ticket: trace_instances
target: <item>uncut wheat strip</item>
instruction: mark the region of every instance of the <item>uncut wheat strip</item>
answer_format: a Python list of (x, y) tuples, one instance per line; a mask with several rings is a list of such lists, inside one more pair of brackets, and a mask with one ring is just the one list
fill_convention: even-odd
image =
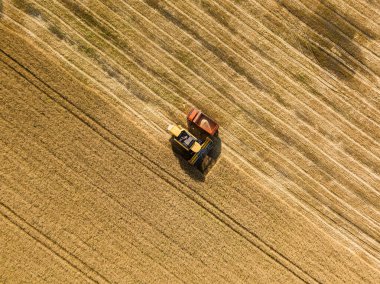
[[(243, 21), (243, 23), (247, 24), (250, 29), (255, 30), (255, 27), (250, 24), (255, 21), (255, 19), (245, 12), (241, 10), (240, 11), (235, 9), (232, 12), (233, 7), (229, 7), (228, 12), (233, 14), (239, 21)], [(300, 68), (301, 70), (309, 70), (308, 68), (304, 67), (297, 61), (297, 65), (293, 65), (287, 69), (283, 62), (279, 62), (276, 64), (280, 64), (286, 68), (287, 72), (293, 73), (295, 68)], [(281, 53), (285, 57), (289, 60), (286, 60), (287, 63), (292, 61), (295, 55), (293, 51), (289, 49), (287, 49), (288, 54), (290, 51), (292, 56), (288, 56), (281, 48), (277, 48), (275, 54)], [(315, 85), (317, 89), (328, 87), (331, 91), (335, 92), (338, 90), (334, 90), (336, 86), (332, 86), (332, 85), (326, 82), (321, 81), (317, 78), (315, 79), (321, 83), (321, 85)], [(293, 94), (303, 98), (302, 102), (305, 101), (305, 96), (310, 97), (309, 92), (303, 93), (302, 95), (296, 92)], [(307, 71), (308, 74), (314, 76), (316, 71), (317, 70), (321, 71), (322, 70), (319, 66), (319, 69), (314, 69), (313, 72), (310, 68), (310, 73)], [(242, 33), (241, 34), (242, 37), (246, 38), (247, 41), (251, 41), (249, 37)], [(364, 135), (368, 135), (361, 130), (362, 129), (357, 129)], [(273, 38), (267, 39), (269, 42), (273, 42)], [(355, 108), (360, 108), (360, 105), (355, 105)], [(307, 85), (311, 85), (311, 78), (308, 83)], [(317, 112), (317, 107), (314, 107), (313, 110)], [(270, 59), (276, 60), (274, 55)], [(340, 121), (338, 120), (334, 120), (334, 124)], [(322, 103), (319, 99), (318, 101), (322, 106), (323, 102)], [(239, 18), (240, 14), (245, 16)], [(250, 19), (252, 21), (247, 21), (246, 19)], [(263, 32), (259, 31), (257, 32), (260, 34)], [(264, 38), (267, 38), (267, 35), (264, 35)], [(236, 33), (240, 33), (239, 29)], [(314, 87), (310, 86), (314, 91)], [(245, 27), (241, 25), (240, 25), (239, 27)], [(331, 95), (335, 96), (333, 92)], [(309, 106), (311, 103), (306, 104)], [(334, 83), (339, 82), (335, 81)], [(223, 7), (224, 9), (227, 7)], [(352, 96), (351, 99), (352, 102)], [(315, 104), (315, 102), (312, 103)]]
[[(125, 144), (125, 141), (124, 142)], [(140, 154), (141, 154), (141, 153), (140, 152)], [(173, 176), (173, 178), (174, 178), (174, 177)], [(296, 270), (296, 267), (295, 268)], [(295, 275), (296, 275), (296, 274), (295, 273)]]
[[(39, 157), (35, 156), (30, 156), (30, 154), (26, 154), (20, 155), (25, 161), (33, 157), (37, 161), (42, 165), (46, 164), (46, 159), (51, 159), (51, 163), (56, 162), (62, 163), (62, 161), (57, 158), (49, 149), (41, 146), (40, 142), (39, 137), (35, 137), (37, 142), (29, 141), (30, 145), (34, 148), (39, 148), (43, 151), (47, 151), (51, 155), (45, 156), (43, 160), (39, 160)], [(90, 179), (81, 175), (77, 175), (76, 170), (74, 175), (81, 180), (85, 180), (94, 186), (99, 191), (104, 195), (102, 199), (107, 198), (105, 199), (110, 199), (117, 204), (117, 207), (126, 208), (126, 204), (124, 204), (117, 200), (108, 192), (101, 188)], [(132, 243), (129, 244), (133, 246), (141, 252), (144, 256), (149, 258), (151, 261), (158, 262), (159, 266), (167, 270), (164, 265), (160, 264), (158, 259), (154, 260), (153, 261), (152, 257)], [(67, 180), (67, 182), (64, 186), (62, 183), (63, 188), (68, 185), (68, 189), (72, 187), (72, 182), (66, 179), (66, 174), (60, 174), (60, 172), (54, 172), (54, 175), (57, 174), (64, 180)], [(25, 130), (21, 128), (18, 128), (20, 135), (24, 135), (29, 134), (30, 138), (30, 132), (25, 132)], [(140, 221), (144, 223), (146, 222), (142, 218), (137, 212), (133, 215), (141, 219)], [(65, 167), (65, 171), (61, 171), (67, 173), (73, 170), (69, 167)], [(20, 181), (17, 185), (25, 187), (28, 184), (24, 184)], [(33, 164), (33, 168), (40, 168), (38, 164)], [(140, 262), (138, 258), (132, 259), (136, 263)], [(146, 238), (146, 240), (152, 245), (154, 244)], [(119, 234), (121, 235), (125, 235), (125, 232)], [(128, 220), (123, 218), (125, 222)], [(28, 136), (25, 136), (26, 141)], [(188, 252), (189, 256), (192, 254)], [(148, 226), (152, 225), (147, 223)], [(167, 236), (162, 235), (166, 238)], [(147, 244), (145, 242), (145, 247)], [(173, 273), (167, 271), (171, 274)], [(136, 186), (138, 185), (136, 182)]]
[[(142, 242), (135, 239), (128, 245), (124, 247), (126, 251), (134, 252), (131, 255), (138, 253), (139, 257), (135, 257), (124, 259), (136, 265), (127, 273), (133, 275), (135, 279), (141, 278), (145, 274), (146, 276), (146, 271), (140, 269), (140, 265), (145, 266), (144, 260), (149, 262), (150, 271), (156, 271), (153, 273), (158, 273), (163, 272), (172, 275), (177, 278), (179, 278), (174, 273), (169, 271), (158, 259), (154, 259), (150, 254), (142, 250), (136, 243)], [(14, 188), (14, 192), (22, 192), (21, 188), (24, 189), (31, 185), (29, 185), (26, 183), (22, 185), (17, 183), (18, 188), (16, 187)], [(154, 246), (147, 239), (144, 243), (144, 247), (148, 246), (154, 251)], [(124, 232), (119, 234), (121, 236), (125, 236), (126, 233), (131, 234), (133, 233), (133, 231)], [(115, 232), (113, 232), (113, 238), (115, 238)], [(156, 269), (157, 266), (161, 268), (161, 270)], [(114, 275), (113, 279), (118, 279)], [(123, 215), (125, 215), (125, 211), (123, 211)], [(125, 237), (122, 241), (125, 242)], [(92, 251), (95, 248), (91, 247)], [(117, 253), (115, 250), (115, 256)], [(13, 186), (8, 186), (11, 188)], [(126, 257), (125, 255), (122, 257)], [(139, 258), (142, 257), (142, 259)]]
[[(210, 278), (215, 279), (215, 275), (221, 277), (218, 281), (222, 280), (226, 283), (231, 283), (232, 279), (227, 277), (220, 272), (226, 273), (225, 272), (232, 269), (230, 264), (224, 259), (220, 263), (220, 261), (215, 263), (207, 264), (208, 260), (214, 257), (203, 252), (201, 258), (193, 252), (188, 252), (191, 257), (197, 259), (201, 264), (210, 268), (217, 273)], [(162, 230), (162, 226), (160, 224), (156, 225), (144, 219), (148, 225), (161, 234), (162, 234), (169, 240), (181, 249), (187, 251), (186, 246), (180, 244), (172, 238), (171, 238)], [(198, 234), (201, 232), (208, 236), (202, 239), (203, 243), (207, 241), (211, 244), (215, 239), (209, 232), (204, 229), (200, 228), (196, 228), (196, 233)], [(243, 265), (236, 264), (238, 265), (239, 272), (229, 273), (229, 274), (233, 274), (234, 281), (242, 281), (243, 277), (242, 274), (246, 275), (246, 271), (243, 270)], [(227, 249), (222, 252), (224, 256), (234, 257)], [(198, 281), (206, 281), (200, 274)], [(194, 232), (192, 227), (187, 227), (193, 232)], [(250, 277), (254, 278), (254, 275), (249, 273)], [(185, 262), (182, 264), (186, 266)], [(193, 269), (192, 272), (196, 272)], [(208, 271), (204, 273), (209, 273)]]
[[(374, 193), (375, 195), (377, 194), (375, 189), (370, 186), (368, 183), (367, 186), (369, 185), (369, 188), (373, 195)], [(358, 181), (359, 181), (364, 184), (366, 184), (366, 181), (365, 181), (358, 176), (356, 176), (357, 180)], [(339, 168), (340, 164), (337, 163), (336, 164)], [(355, 186), (355, 184), (351, 183), (351, 186)], [(178, 11), (178, 13), (182, 13), (182, 11)], [(187, 17), (187, 15), (184, 15), (184, 17)], [(358, 187), (357, 189), (360, 191)], [(321, 153), (322, 155), (324, 154), (322, 153)], [(294, 141), (297, 142), (299, 141)], [(184, 8), (183, 6), (182, 8)], [(326, 158), (328, 158), (327, 156)]]
[[(13, 194), (17, 193), (21, 193), (26, 188), (30, 188), (32, 184), (18, 179), (17, 183), (4, 177), (4, 181), (7, 186), (8, 190), (12, 190)], [(30, 163), (30, 156), (26, 158), (26, 154), (21, 154), (14, 149), (10, 144), (4, 144), (4, 147), (12, 150), (17, 155), (13, 158), (19, 162), (18, 166), (22, 165), (27, 162), (26, 166), (24, 165), (23, 167), (27, 168)], [(61, 175), (59, 176), (68, 182), (64, 183), (59, 183), (60, 186), (65, 189), (72, 189), (72, 181), (67, 181), (67, 177), (63, 177)], [(27, 172), (25, 172), (23, 176), (30, 176), (31, 179), (36, 178), (36, 174)], [(57, 242), (59, 241), (59, 237), (55, 239), (53, 235), (52, 237), (48, 237)], [(40, 231), (43, 231), (43, 228), (37, 228), (38, 225), (34, 225), (35, 228)], [(42, 163), (44, 162), (37, 157), (33, 156), (38, 160), (38, 162)], [(140, 261), (137, 259), (133, 259), (133, 261), (138, 263)], [(9, 195), (6, 192), (3, 193), (7, 196)], [(17, 210), (14, 208), (18, 206), (13, 206), (13, 210)], [(55, 175), (60, 173), (54, 172), (54, 176)], [(5, 142), (7, 141), (0, 141), (0, 143)], [(7, 206), (11, 207), (8, 201), (8, 205)], [(51, 195), (46, 195), (44, 196), (48, 197)], [(44, 167), (44, 168), (46, 172), (46, 167)], [(65, 244), (61, 244), (62, 247)]]
[(43, 233), (27, 222), (20, 216), (10, 208), (1, 201), (0, 202), (0, 214), (9, 222), (15, 225), (17, 228), (30, 237), (38, 244), (48, 250), (51, 254), (60, 259), (65, 263), (82, 274), (89, 282), (94, 283), (110, 283), (107, 279), (102, 277), (97, 271), (95, 275), (91, 267), (83, 266), (83, 262), (64, 249), (61, 245), (57, 243), (53, 240), (49, 238)]
[[(61, 244), (35, 226), (19, 215), (1, 200), (0, 203), (0, 213), (9, 221), (14, 224), (38, 243), (45, 247), (49, 251), (56, 257), (60, 259), (67, 265), (79, 272), (92, 282), (110, 283), (107, 278), (106, 278), (92, 267), (91, 267), (77, 256), (68, 250)], [(9, 187), (13, 187), (15, 182), (12, 182), (6, 186)], [(6, 176), (2, 176), (2, 181), (6, 180)], [(5, 143), (1, 138), (0, 142)], [(16, 192), (18, 190), (13, 190)], [(5, 145), (9, 146), (8, 144)]]
[[(320, 117), (315, 119), (318, 120), (318, 119), (323, 121), (324, 122), (325, 122), (328, 120), (324, 121), (324, 118), (325, 117)], [(374, 158), (375, 156), (377, 160), (378, 159), (376, 155), (374, 153), (370, 152), (368, 153), (371, 154)], [(309, 108), (309, 109), (315, 113), (315, 111), (313, 109)], [(288, 102), (286, 103), (290, 105), (291, 103), (292, 102)], [(281, 98), (285, 101), (287, 99), (283, 98)], [(296, 108), (296, 106), (291, 106), (294, 108)], [(302, 103), (302, 101), (299, 102)], [(310, 119), (310, 117), (307, 118)], [(348, 137), (351, 139), (349, 136)], [(330, 122), (326, 122), (328, 123)]]
[[(280, 35), (280, 39), (284, 41), (288, 44), (295, 48), (294, 50), (302, 56), (307, 58), (312, 61), (316, 59), (313, 56), (301, 53), (299, 43), (294, 42), (293, 37), (289, 37), (292, 33), (296, 35), (299, 34), (300, 29), (294, 26), (295, 24), (294, 19), (287, 19), (290, 16), (283, 13), (282, 18), (279, 20), (278, 15), (273, 13), (270, 8), (271, 7), (266, 8), (260, 6), (260, 9), (263, 8), (272, 16), (278, 20), (277, 25), (274, 26), (273, 27), (272, 21), (269, 21), (265, 18), (259, 16), (258, 18), (270, 31), (272, 26), (275, 30), (280, 23), (285, 21), (281, 20), (286, 18), (288, 22), (287, 26), (280, 27), (284, 29), (289, 29), (289, 26), (294, 28), (288, 32), (284, 34)], [(257, 13), (258, 6), (251, 6), (257, 3), (250, 3), (249, 7), (245, 6), (245, 11), (249, 10), (247, 13), (251, 14), (251, 17)], [(377, 101), (372, 99), (371, 96), (367, 96), (367, 100), (371, 101), (373, 104), (377, 105), (378, 103)], [(335, 84), (340, 84), (340, 82), (335, 79)], [(305, 25), (301, 25), (301, 30), (305, 28)], [(311, 65), (316, 65), (316, 62), (312, 62)], [(346, 89), (349, 88), (353, 89), (349, 86), (345, 86)], [(334, 54), (330, 54), (330, 55), (334, 57)], [(274, 6), (278, 5), (276, 2)], [(297, 21), (298, 26), (299, 25), (299, 21)], [(237, 4), (235, 7), (238, 8)], [(251, 11), (254, 10), (255, 12)]]
[(1, 255), (2, 259), (1, 274), (2, 282), (7, 283), (4, 281), (19, 283), (65, 283), (69, 281), (80, 283), (95, 283), (87, 278), (78, 271), (65, 267), (63, 261), (53, 256), (52, 252), (49, 251), (24, 231), (23, 231), (15, 224), (0, 213), (0, 222), (2, 230), (0, 237), (2, 246)]

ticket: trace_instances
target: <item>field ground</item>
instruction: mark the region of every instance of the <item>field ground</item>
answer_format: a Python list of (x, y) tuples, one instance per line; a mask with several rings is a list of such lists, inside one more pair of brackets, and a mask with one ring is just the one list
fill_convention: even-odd
[[(0, 283), (69, 283), (73, 282), (168, 283), (186, 282), (197, 283), (380, 283), (380, 4), (371, 0), (250, 0), (138, 1), (100, 0), (4, 0), (0, 4)], [(205, 178), (173, 154), (166, 129), (168, 122), (185, 124), (186, 112), (194, 105), (217, 120), (221, 126), (222, 152), (217, 162)]]

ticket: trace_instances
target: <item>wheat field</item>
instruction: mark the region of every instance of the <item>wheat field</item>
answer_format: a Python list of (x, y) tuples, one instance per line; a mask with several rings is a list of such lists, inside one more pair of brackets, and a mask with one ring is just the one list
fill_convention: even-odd
[[(150, 0), (2, 0), (0, 7), (0, 283), (303, 283), (380, 283), (380, 3), (375, 0), (194, 0), (190, 1)], [(172, 152), (166, 127), (171, 123), (186, 125), (186, 114), (194, 105), (220, 123), (221, 155), (207, 175), (203, 175)]]

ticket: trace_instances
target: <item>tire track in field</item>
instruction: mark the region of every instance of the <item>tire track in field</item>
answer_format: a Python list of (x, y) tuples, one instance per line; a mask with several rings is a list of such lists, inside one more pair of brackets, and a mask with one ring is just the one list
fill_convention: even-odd
[[(99, 192), (119, 207), (124, 209), (129, 209), (128, 207), (117, 199), (111, 194), (104, 190), (100, 187), (92, 180), (83, 175), (79, 175), (68, 166), (59, 158), (52, 152), (47, 148), (43, 148), (38, 144), (32, 144), (33, 147), (41, 148), (45, 151), (52, 155), (55, 162), (59, 161), (60, 164), (65, 166), (65, 170), (70, 172), (70, 174), (81, 180), (84, 180), (93, 186)], [(148, 259), (157, 264), (170, 274), (183, 282), (180, 278), (173, 273), (168, 270), (163, 264), (154, 259), (148, 254), (142, 250), (132, 242), (128, 244), (132, 246)], [(70, 180), (68, 180), (66, 176), (56, 172), (60, 178), (70, 184)], [(147, 222), (140, 216), (135, 212), (131, 213), (137, 217), (141, 219), (142, 222)], [(4, 145), (8, 146), (14, 153), (19, 154), (9, 147), (12, 147), (5, 142), (0, 140), (0, 142), (4, 143)], [(33, 158), (42, 164), (44, 163), (35, 156)], [(17, 129), (25, 135), (25, 139), (27, 139), (26, 133), (24, 133), (22, 129)], [(144, 237), (146, 241), (153, 245), (149, 240)], [(124, 223), (129, 221), (123, 218)], [(7, 121), (10, 125), (15, 126), (13, 125)], [(24, 161), (25, 159), (23, 156), (22, 158)], [(125, 214), (124, 210), (122, 214)], [(134, 261), (138, 261), (135, 258)], [(23, 186), (27, 186), (27, 184)], [(126, 212), (130, 212), (128, 210)]]
[[(65, 110), (78, 119), (83, 123), (90, 127), (90, 126), (84, 119), (79, 116), (75, 115), (70, 108), (68, 108), (63, 104), (49, 95), (32, 81), (33, 80), (28, 79), (25, 75), (18, 71), (13, 67), (9, 65), (4, 61), (0, 58), (1, 63), (2, 62), (11, 69), (32, 85), (42, 93), (44, 94), (51, 99), (56, 103), (65, 109)], [(96, 188), (119, 205), (125, 208), (119, 201), (112, 197), (112, 195), (111, 195), (100, 188), (98, 186), (94, 185)], [(12, 58), (8, 57), (12, 60), (17, 64), (23, 69), (25, 69), (25, 71), (30, 72), (26, 67), (20, 64)], [(86, 264), (74, 255), (71, 253), (67, 251), (72, 256), (80, 261), (85, 265), (86, 265)], [(140, 250), (140, 252), (151, 259), (153, 258)], [(53, 242), (61, 247), (61, 246), (52, 239), (47, 236), (46, 237), (48, 238)], [(160, 266), (167, 270), (166, 268), (156, 261), (155, 262)], [(0, 52), (6, 55), (6, 56), (10, 56), (4, 52), (0, 49)], [(96, 271), (87, 265), (88, 267), (90, 269), (98, 274)], [(33, 227), (36, 230), (45, 236), (42, 232), (38, 231), (37, 228)], [(40, 82), (42, 83), (49, 87), (45, 82), (41, 81)], [(69, 258), (66, 262), (70, 262)], [(60, 177), (64, 179), (65, 180), (64, 176)], [(111, 283), (107, 280), (106, 281), (107, 283)], [(31, 73), (30, 74), (34, 76), (34, 75), (35, 74)], [(95, 282), (99, 283), (99, 281), (95, 281)], [(35, 78), (39, 80), (36, 76)], [(84, 114), (87, 116), (86, 112)], [(175, 275), (171, 273), (174, 277)], [(62, 99), (66, 100), (65, 98)], [(102, 277), (105, 279), (107, 278)], [(52, 252), (55, 253), (55, 251)]]
[[(181, 180), (168, 172), (158, 164), (147, 157), (142, 153), (137, 150), (134, 146), (123, 140), (114, 133), (109, 130), (103, 125), (77, 106), (73, 105), (68, 99), (41, 80), (34, 74), (16, 61), (8, 55), (6, 55), (10, 58), (34, 78), (56, 95), (48, 95), (44, 90), (40, 90), (54, 101), (62, 106), (71, 114), (81, 121), (101, 137), (118, 149), (125, 153), (144, 166), (159, 178), (161, 178), (188, 198), (200, 206), (215, 218), (261, 251), (275, 262), (282, 266), (296, 277), (301, 280), (308, 283), (321, 283), (314, 278), (284, 255), (277, 251), (258, 236), (225, 212), (214, 203), (202, 196), (196, 193), (191, 188), (181, 184)], [(137, 155), (141, 157), (140, 159), (130, 155), (121, 145), (124, 145), (133, 150)], [(78, 112), (85, 115), (84, 119)], [(151, 165), (152, 168), (146, 165), (147, 164)], [(29, 79), (28, 81), (35, 85)], [(114, 138), (107, 137), (109, 135)]]
[(33, 225), (29, 223), (1, 201), (0, 202), (0, 213), (7, 221), (11, 223), (38, 243), (40, 244), (54, 255), (62, 260), (74, 269), (81, 273), (81, 274), (92, 282), (97, 283), (110, 283), (109, 281), (96, 271), (86, 264), (81, 260), (71, 253), (48, 236), (42, 232), (36, 229)]

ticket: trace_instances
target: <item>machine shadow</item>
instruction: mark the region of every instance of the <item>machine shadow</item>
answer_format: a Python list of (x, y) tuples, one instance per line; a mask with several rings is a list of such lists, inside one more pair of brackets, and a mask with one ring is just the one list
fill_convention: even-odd
[(208, 154), (211, 159), (204, 169), (201, 169), (197, 167), (190, 165), (188, 161), (191, 157), (186, 157), (186, 153), (180, 151), (176, 145), (173, 138), (169, 140), (171, 144), (172, 149), (183, 171), (190, 177), (195, 181), (204, 182), (207, 175), (213, 167), (218, 159), (221, 153), (222, 147), (221, 139), (218, 137), (214, 137), (214, 142), (213, 140), (214, 145), (212, 149)]

